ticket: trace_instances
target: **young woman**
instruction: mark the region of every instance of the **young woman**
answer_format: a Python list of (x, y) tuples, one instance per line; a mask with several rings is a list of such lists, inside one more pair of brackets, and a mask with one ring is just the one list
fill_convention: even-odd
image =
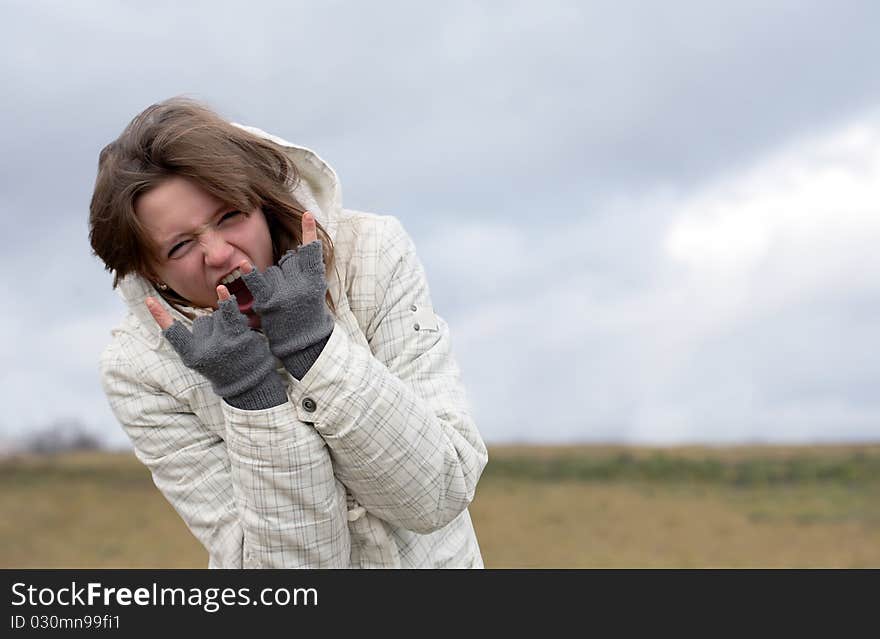
[(102, 382), (112, 408), (156, 484), (209, 553), (209, 567), (483, 567), (480, 551), (467, 508), (487, 460), (486, 448), (474, 424), (451, 347), (448, 326), (432, 309), (425, 273), (409, 236), (396, 218), (342, 209), (339, 183), (333, 170), (312, 152), (255, 129), (232, 124), (195, 102), (175, 98), (147, 108), (101, 153), (90, 213), (90, 239), (130, 309), (101, 358)]

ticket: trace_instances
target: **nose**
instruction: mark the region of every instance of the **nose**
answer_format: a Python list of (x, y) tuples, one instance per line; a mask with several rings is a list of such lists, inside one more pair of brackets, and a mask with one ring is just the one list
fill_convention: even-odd
[(206, 266), (218, 268), (228, 265), (233, 253), (234, 249), (224, 238), (222, 233), (208, 230), (200, 236), (200, 243), (203, 249), (205, 262)]

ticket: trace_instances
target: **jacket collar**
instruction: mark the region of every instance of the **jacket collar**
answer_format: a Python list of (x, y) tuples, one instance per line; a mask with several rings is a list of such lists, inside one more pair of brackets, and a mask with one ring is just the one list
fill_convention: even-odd
[[(335, 240), (339, 214), (342, 205), (340, 184), (335, 171), (314, 152), (256, 128), (232, 123), (258, 136), (275, 142), (282, 147), (297, 169), (300, 178), (293, 193), (299, 203), (307, 210), (312, 212), (331, 238)], [(147, 296), (154, 296), (173, 317), (190, 327), (192, 322), (161, 298), (151, 283), (140, 275), (131, 273), (119, 281), (118, 291), (148, 337), (152, 349), (158, 349), (164, 342), (161, 331), (143, 302)], [(211, 309), (188, 308), (197, 316), (211, 314)]]

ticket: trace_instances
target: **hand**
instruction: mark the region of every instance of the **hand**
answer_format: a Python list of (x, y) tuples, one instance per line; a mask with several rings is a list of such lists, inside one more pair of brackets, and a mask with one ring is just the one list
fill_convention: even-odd
[[(155, 298), (148, 296), (145, 300), (145, 304), (156, 322), (163, 331), (169, 328), (174, 322), (173, 318)], [(230, 294), (225, 285), (219, 285), (216, 290), (218, 295), (218, 301), (221, 302), (230, 299)]]
[(195, 318), (192, 333), (179, 321), (173, 320), (169, 313), (152, 297), (146, 298), (146, 305), (167, 339), (186, 366), (207, 378), (211, 383), (215, 393), (236, 407), (251, 409), (268, 408), (285, 402), (286, 396), (283, 385), (275, 370), (275, 364), (267, 345), (258, 335), (250, 330), (245, 316), (239, 311), (235, 297), (230, 295), (225, 286), (221, 285), (217, 287), (218, 297), (218, 310), (209, 315)]
[(298, 374), (303, 374), (301, 363), (293, 365), (291, 359), (307, 351), (314, 351), (317, 344), (325, 343), (333, 329), (334, 320), (325, 302), (327, 287), (321, 241), (317, 237), (315, 217), (307, 212), (302, 215), (302, 234), (304, 244), (295, 251), (288, 251), (280, 260), (278, 266), (272, 266), (262, 273), (254, 270), (251, 264), (244, 260), (240, 265), (243, 280), (254, 297), (254, 311), (260, 316), (261, 326), (269, 341), (270, 349), (285, 365), (292, 374), (295, 367)]

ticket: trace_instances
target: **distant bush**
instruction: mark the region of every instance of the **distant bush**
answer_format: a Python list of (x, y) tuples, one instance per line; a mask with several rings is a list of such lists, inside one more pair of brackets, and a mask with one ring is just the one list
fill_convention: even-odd
[(809, 456), (784, 459), (759, 457), (736, 461), (725, 461), (711, 458), (697, 459), (657, 453), (643, 457), (624, 453), (613, 456), (602, 457), (578, 456), (562, 456), (555, 458), (540, 458), (520, 456), (491, 459), (483, 475), (490, 476), (554, 481), (563, 480), (604, 481), (623, 480), (719, 482), (743, 486), (813, 482), (830, 482), (847, 483), (880, 479), (880, 457), (857, 453), (844, 457), (827, 459)]
[(22, 451), (34, 454), (55, 454), (65, 452), (102, 450), (104, 446), (100, 438), (90, 432), (80, 421), (73, 419), (62, 419), (51, 423), (44, 427), (25, 436), (22, 442)]

